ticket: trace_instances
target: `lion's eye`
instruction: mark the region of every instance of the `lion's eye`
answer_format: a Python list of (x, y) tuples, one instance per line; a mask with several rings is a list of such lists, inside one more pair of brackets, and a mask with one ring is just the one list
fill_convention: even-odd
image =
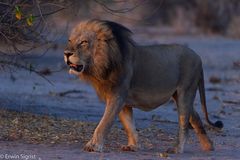
[(81, 45), (85, 45), (89, 43), (88, 42), (87, 40), (84, 40), (80, 42)]
[(84, 46), (87, 46), (88, 42), (87, 40), (84, 40), (80, 42), (77, 47), (80, 48)]

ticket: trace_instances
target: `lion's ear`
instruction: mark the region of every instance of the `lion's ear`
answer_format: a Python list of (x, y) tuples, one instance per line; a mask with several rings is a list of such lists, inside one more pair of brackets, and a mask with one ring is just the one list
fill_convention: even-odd
[(98, 32), (97, 33), (97, 39), (101, 41), (104, 41), (114, 38), (114, 37), (111, 30), (107, 28), (107, 30), (106, 28), (104, 32), (102, 32), (103, 29)]

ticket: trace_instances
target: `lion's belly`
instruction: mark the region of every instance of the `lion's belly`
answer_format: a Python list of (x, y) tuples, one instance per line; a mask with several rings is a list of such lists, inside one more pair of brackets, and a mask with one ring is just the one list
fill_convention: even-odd
[(180, 77), (180, 54), (176, 54), (173, 52), (169, 52), (169, 46), (163, 46), (159, 48), (156, 48), (156, 52), (147, 52), (147, 50), (142, 50), (136, 55), (136, 59), (134, 62), (133, 75), (131, 80), (130, 87), (128, 91), (127, 104), (145, 110), (150, 110), (154, 109), (162, 104), (167, 102), (172, 96), (177, 89)]
[(154, 109), (167, 102), (172, 96), (175, 90), (173, 89), (166, 92), (167, 91), (160, 93), (162, 92), (152, 92), (145, 90), (139, 91), (130, 91), (127, 98), (127, 102), (126, 100), (127, 105), (138, 108), (145, 111), (149, 111)]

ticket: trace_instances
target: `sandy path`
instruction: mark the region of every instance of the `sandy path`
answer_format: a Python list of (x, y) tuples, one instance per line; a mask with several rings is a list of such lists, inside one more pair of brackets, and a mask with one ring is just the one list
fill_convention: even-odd
[[(209, 112), (211, 119), (216, 120), (221, 119), (224, 123), (224, 129), (220, 132), (208, 131), (212, 140), (215, 142), (215, 152), (205, 153), (200, 150), (198, 142), (195, 141), (192, 132), (189, 144), (186, 147), (186, 153), (179, 155), (170, 155), (167, 159), (240, 159), (240, 127), (239, 123), (240, 119), (240, 67), (234, 66), (234, 62), (240, 61), (240, 41), (226, 39), (219, 37), (212, 37), (208, 38), (198, 37), (184, 37), (182, 36), (176, 37), (161, 36), (161, 37), (151, 38), (149, 43), (178, 43), (185, 44), (199, 53), (203, 60), (205, 75), (206, 89)], [(5, 108), (42, 114), (46, 114), (58, 117), (68, 118), (86, 121), (98, 122), (104, 110), (104, 105), (98, 101), (96, 96), (91, 88), (73, 77), (68, 75), (66, 69), (60, 72), (54, 73), (46, 77), (54, 83), (54, 86), (37, 76), (24, 71), (19, 71), (13, 74), (14, 78), (9, 74), (1, 71), (0, 78), (1, 83), (0, 88), (0, 105)], [(69, 145), (65, 144), (53, 145), (47, 145), (43, 144), (39, 145), (30, 144), (20, 141), (11, 142), (7, 141), (0, 141), (0, 157), (5, 154), (14, 155), (18, 155), (22, 154), (29, 155), (35, 155), (39, 159), (45, 160), (62, 159), (157, 159), (161, 159), (160, 154), (169, 144), (159, 142), (153, 145), (154, 148), (148, 149), (144, 148), (137, 152), (133, 153), (123, 153), (117, 149), (103, 153), (86, 153), (81, 150), (82, 144), (78, 144)], [(158, 126), (165, 134), (169, 134), (175, 137), (177, 126), (177, 121), (175, 109), (171, 102), (149, 113), (135, 110), (136, 123), (137, 127), (140, 131), (152, 125)], [(45, 67), (56, 70), (55, 69), (63, 64), (62, 57), (62, 48), (56, 51), (49, 55), (49, 54), (36, 61), (41, 69)], [(58, 93), (76, 89), (80, 92), (59, 96)], [(135, 37), (140, 43), (147, 43), (144, 41), (138, 39), (147, 39), (146, 35), (137, 34)], [(210, 83), (209, 79), (214, 76), (218, 78), (222, 81), (216, 84)], [(200, 114), (199, 99), (197, 95), (196, 102), (196, 107)], [(30, 61), (35, 61), (33, 58), (29, 58)], [(149, 139), (155, 138), (150, 136)]]

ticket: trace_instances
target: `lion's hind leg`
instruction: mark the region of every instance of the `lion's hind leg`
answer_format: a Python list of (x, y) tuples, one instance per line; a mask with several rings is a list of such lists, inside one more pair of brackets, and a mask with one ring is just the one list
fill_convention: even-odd
[(180, 93), (176, 91), (173, 96), (173, 98), (177, 106), (178, 112), (179, 127), (178, 131), (178, 135), (177, 139), (176, 146), (175, 148), (168, 148), (167, 151), (169, 153), (183, 153), (184, 149), (184, 146), (186, 141), (188, 137), (189, 121), (189, 116), (190, 118), (189, 111), (189, 105), (184, 102), (186, 102), (184, 94), (178, 94)]
[(203, 150), (208, 151), (214, 150), (213, 144), (212, 143), (208, 137), (202, 123), (200, 118), (197, 112), (193, 111), (190, 117), (190, 122), (199, 139), (201, 145)]
[(193, 104), (196, 92), (195, 85), (193, 88), (187, 89), (189, 90), (180, 89), (174, 93), (173, 97), (177, 106), (178, 112), (178, 116), (179, 126), (177, 143), (175, 148), (170, 148), (168, 151), (168, 152), (173, 153), (183, 153), (184, 151), (184, 146), (188, 138), (189, 123), (192, 110), (193, 110)]
[(136, 130), (135, 123), (134, 123), (132, 107), (124, 106), (120, 113), (119, 114), (119, 118), (127, 134), (128, 138), (128, 145), (122, 147), (122, 150), (125, 151), (135, 151), (137, 150), (137, 146), (138, 136)]

